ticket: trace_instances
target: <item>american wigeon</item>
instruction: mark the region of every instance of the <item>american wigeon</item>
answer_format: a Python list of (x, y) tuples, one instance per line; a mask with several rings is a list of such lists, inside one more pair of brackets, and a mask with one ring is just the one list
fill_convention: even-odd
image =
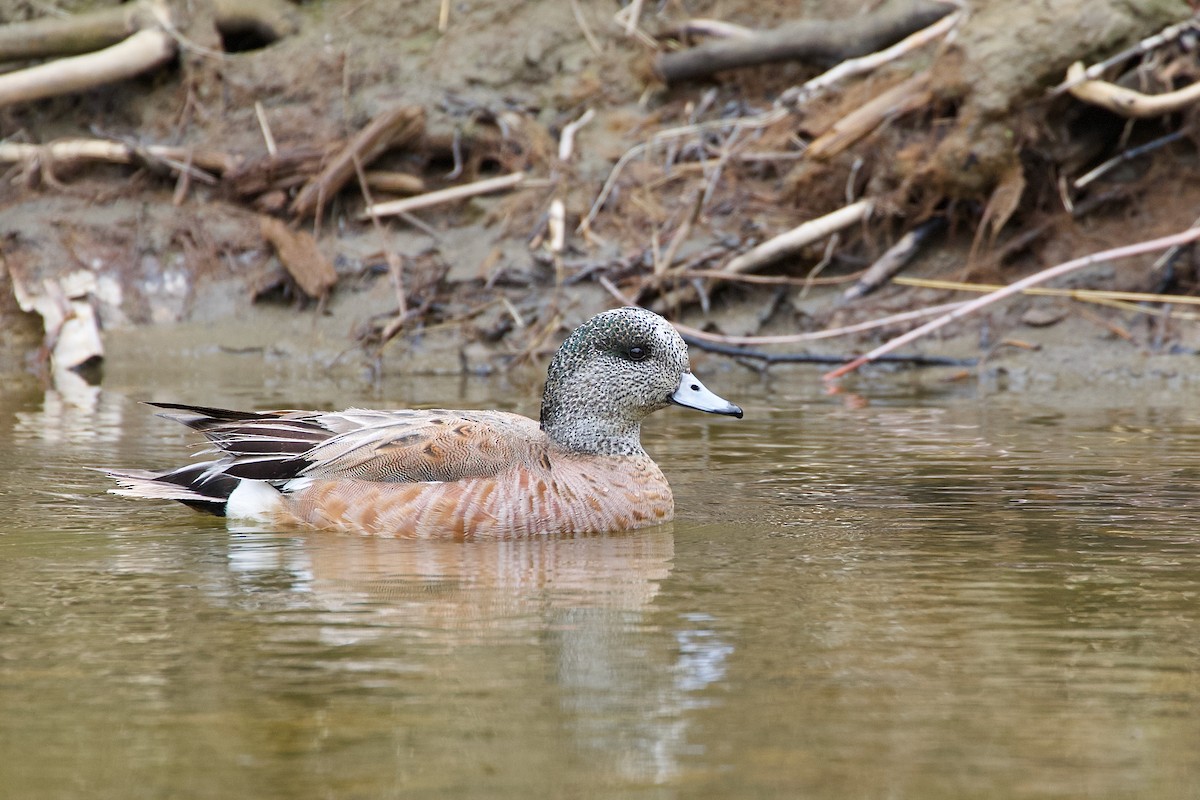
[(690, 371), (687, 346), (667, 320), (642, 308), (620, 308), (592, 316), (567, 338), (549, 365), (539, 421), (500, 411), (409, 410), (385, 411), (355, 409), (334, 413), (299, 411), (242, 412), (175, 404), (154, 404), (171, 412), (164, 415), (203, 433), (221, 457), (163, 472), (108, 470), (121, 487), (109, 491), (131, 497), (169, 499), (215, 514), (273, 525), (399, 536), (477, 537), (628, 530), (669, 521), (674, 515), (673, 496), (664, 475), (640, 444), (640, 424), (649, 414), (672, 404), (740, 418), (743, 410), (709, 391)]

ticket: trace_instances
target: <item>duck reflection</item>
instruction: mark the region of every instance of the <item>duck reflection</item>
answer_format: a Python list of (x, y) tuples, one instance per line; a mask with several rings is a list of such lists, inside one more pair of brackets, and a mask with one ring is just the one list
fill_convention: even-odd
[[(316, 665), (333, 688), (405, 693), (410, 685), (421, 694), (419, 718), (439, 717), (439, 733), (452, 741), (427, 741), (418, 748), (424, 765), (456, 763), (462, 741), (494, 736), (499, 772), (549, 768), (538, 762), (556, 752), (602, 760), (614, 773), (642, 781), (661, 782), (679, 773), (679, 760), (687, 751), (687, 712), (704, 704), (699, 692), (723, 677), (732, 646), (722, 640), (709, 616), (655, 611), (654, 602), (672, 571), (675, 539), (670, 525), (629, 534), (466, 542), (396, 540), (315, 534), (299, 538), (244, 533), (231, 542), (229, 567), (240, 588), (233, 593), (262, 609), (262, 592), (285, 582), (290, 605), (267, 633), (280, 641), (266, 647), (280, 670), (310, 681)], [(305, 663), (287, 666), (307, 638)], [(404, 723), (384, 736), (404, 738)]]

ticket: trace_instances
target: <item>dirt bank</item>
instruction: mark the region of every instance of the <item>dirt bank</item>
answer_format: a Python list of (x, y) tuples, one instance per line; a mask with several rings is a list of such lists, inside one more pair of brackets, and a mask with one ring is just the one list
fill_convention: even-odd
[[(1031, 9), (1019, 0), (982, 2), (933, 43), (797, 101), (790, 91), (832, 66), (817, 59), (742, 68), (667, 86), (654, 76), (664, 54), (702, 43), (687, 23), (703, 17), (763, 30), (809, 18), (869, 27), (881, 12), (921, 5), (835, 0), (784, 3), (702, 2), (611, 15), (609, 6), (543, 1), (445, 8), (367, 0), (297, 5), (295, 31), (274, 41), (217, 34), (203, 12), (185, 16), (183, 55), (151, 74), (98, 89), (0, 109), (0, 124), (7, 141), (41, 143), (77, 136), (185, 149), (205, 170), (187, 170), (145, 155), (122, 165), (47, 160), (13, 164), (0, 191), (0, 371), (38, 369), (41, 318), (18, 310), (13, 294), (56, 293), (61, 306), (94, 312), (108, 359), (146, 359), (146, 353), (246, 352), (355, 373), (487, 371), (540, 358), (581, 318), (615, 302), (613, 290), (713, 333), (744, 335), (808, 333), (967, 297), (960, 291), (889, 284), (854, 301), (842, 296), (867, 267), (913, 229), (930, 231), (904, 275), (1002, 283), (1079, 255), (1186, 229), (1200, 204), (1191, 110), (1133, 122), (1050, 90), (1076, 59), (1093, 64), (1191, 14), (1183, 0), (1060, 0)], [(1042, 374), (1169, 376), (1199, 344), (1193, 321), (1061, 298), (1031, 297), (1009, 302), (918, 343), (919, 351), (977, 359), (1027, 383)], [(523, 171), (523, 187), (373, 221), (360, 218), (367, 199), (354, 181), (322, 198), (318, 213), (295, 213), (295, 197), (372, 121), (402, 106), (421, 110), (422, 134), (369, 163), (370, 170), (412, 177), (424, 192)], [(873, 204), (866, 219), (751, 271), (777, 281), (714, 280), (711, 273), (781, 232), (862, 198)], [(1166, 268), (1148, 258), (1091, 268), (1072, 278), (1072, 287), (1191, 294), (1195, 268), (1187, 252)], [(311, 233), (338, 282), (323, 299), (305, 298), (261, 230), (264, 214)], [(1186, 84), (1200, 71), (1187, 50), (1169, 45), (1108, 72), (1155, 92)], [(762, 352), (854, 353), (910, 326), (911, 322), (799, 345), (754, 346)], [(1079, 178), (1105, 160), (1167, 134), (1181, 136), (1078, 187)], [(566, 160), (557, 152), (564, 132), (590, 111)], [(29, 4), (4, 0), (0, 22), (29, 17)], [(886, 97), (877, 121), (846, 122)], [(564, 243), (556, 247), (555, 210), (562, 204)], [(200, 150), (225, 158), (208, 168)]]

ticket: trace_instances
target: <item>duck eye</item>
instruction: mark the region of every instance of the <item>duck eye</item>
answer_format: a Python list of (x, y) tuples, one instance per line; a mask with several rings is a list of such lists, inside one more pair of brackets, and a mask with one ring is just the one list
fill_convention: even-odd
[(650, 350), (648, 346), (634, 345), (627, 350), (626, 355), (630, 360), (637, 362), (645, 361), (650, 356)]

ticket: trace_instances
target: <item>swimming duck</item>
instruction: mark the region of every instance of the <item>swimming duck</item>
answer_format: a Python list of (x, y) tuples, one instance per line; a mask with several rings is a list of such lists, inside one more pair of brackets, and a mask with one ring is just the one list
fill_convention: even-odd
[(640, 444), (640, 424), (651, 413), (672, 404), (742, 418), (742, 409), (709, 391), (690, 371), (687, 346), (663, 317), (641, 308), (627, 307), (599, 313), (582, 324), (561, 344), (548, 369), (539, 422), (520, 415), (497, 411), (407, 410), (286, 411), (244, 412), (188, 405), (155, 403), (168, 417), (204, 434), (220, 457), (163, 472), (106, 470), (122, 487), (110, 492), (133, 497), (175, 500), (214, 514), (271, 525), (409, 537), (486, 537), (630, 530), (672, 520), (675, 506), (667, 479)]

